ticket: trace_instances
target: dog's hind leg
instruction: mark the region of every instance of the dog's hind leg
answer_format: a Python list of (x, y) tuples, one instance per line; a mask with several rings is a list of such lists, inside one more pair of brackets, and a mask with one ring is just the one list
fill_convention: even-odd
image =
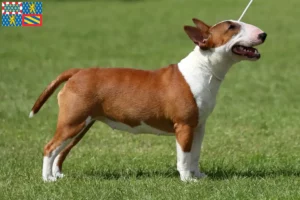
[(55, 178), (61, 178), (65, 175), (62, 174), (62, 166), (64, 161), (71, 150), (83, 137), (85, 134), (95, 122), (91, 117), (89, 117), (86, 119), (85, 126), (75, 138), (58, 154), (55, 159), (52, 168), (52, 173)]
[(55, 174), (52, 173), (53, 163), (55, 159), (60, 152), (73, 141), (77, 136), (82, 138), (84, 134), (80, 135), (83, 131), (84, 133), (87, 126), (87, 119), (90, 119), (88, 114), (91, 110), (91, 104), (86, 104), (86, 96), (83, 94), (79, 95), (76, 93), (69, 90), (71, 89), (65, 88), (69, 85), (65, 85), (65, 86), (62, 90), (58, 95), (58, 103), (60, 108), (59, 111), (57, 127), (55, 134), (52, 140), (46, 145), (44, 149), (43, 170), (42, 174), (44, 181), (55, 181), (56, 179)]
[(72, 140), (72, 139), (76, 137), (85, 126), (85, 122), (77, 124), (71, 125), (63, 124), (65, 125), (59, 124), (58, 126), (55, 134), (53, 138), (44, 148), (43, 169), (42, 175), (45, 182), (46, 181), (55, 181), (56, 177), (53, 176), (52, 171), (52, 166), (55, 158)]

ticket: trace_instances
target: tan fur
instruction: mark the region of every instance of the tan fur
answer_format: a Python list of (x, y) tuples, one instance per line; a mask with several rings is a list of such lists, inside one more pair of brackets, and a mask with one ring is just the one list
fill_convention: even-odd
[[(225, 22), (218, 24), (210, 29), (210, 35), (208, 43), (209, 48), (215, 48), (221, 46), (225, 44), (235, 35), (240, 32), (240, 28), (241, 28), (239, 24), (230, 21), (226, 21), (228, 22)], [(230, 25), (232, 27), (229, 29)]]
[(57, 165), (57, 166), (61, 172), (62, 170), (62, 166), (64, 161), (71, 150), (83, 137), (92, 125), (93, 125), (94, 121), (92, 123), (87, 126), (84, 130), (73, 139), (59, 154), (59, 159)]
[(177, 123), (179, 124), (175, 124), (176, 132), (176, 138), (181, 147), (183, 152), (190, 152), (191, 150), (193, 138), (193, 135), (194, 131), (192, 127), (187, 124), (183, 123)]
[[(225, 44), (226, 43), (235, 35), (240, 31), (240, 25), (236, 23), (229, 21), (224, 22), (212, 27), (199, 20), (195, 19), (193, 19), (194, 23), (195, 23), (196, 27), (189, 26), (185, 26), (184, 29), (190, 38), (195, 44), (199, 45), (202, 50), (207, 50), (212, 48), (216, 48)], [(233, 28), (228, 28), (231, 26)]]
[(53, 93), (58, 86), (62, 83), (66, 81), (75, 74), (79, 71), (81, 70), (79, 69), (71, 69), (69, 70), (68, 70), (59, 75), (55, 80), (51, 82), (39, 97), (35, 103), (32, 109), (33, 114), (37, 113), (42, 106)]
[[(132, 127), (138, 126), (142, 121), (155, 128), (163, 131), (175, 133), (174, 123), (179, 126), (190, 127), (183, 129), (177, 129), (176, 134), (178, 138), (185, 141), (180, 142), (183, 146), (183, 150), (189, 151), (191, 148), (191, 142), (185, 142), (192, 139), (192, 130), (197, 126), (198, 120), (198, 109), (192, 94), (187, 84), (178, 69), (178, 65), (172, 65), (158, 70), (150, 71), (121, 68), (93, 68), (77, 70), (69, 70), (63, 73), (54, 81), (50, 84), (37, 101), (33, 109), (35, 114), (46, 100), (50, 95), (62, 80), (70, 78), (58, 95), (59, 112), (57, 128), (54, 138), (45, 146), (44, 155), (47, 156), (64, 141), (68, 139), (75, 139), (60, 154), (59, 166), (61, 169), (63, 161), (73, 146), (77, 144), (84, 134), (76, 135), (84, 128), (85, 120), (90, 116), (94, 119), (100, 120), (105, 117), (115, 121), (121, 122)], [(71, 72), (74, 74), (72, 77), (64, 75)], [(184, 134), (181, 138), (180, 134)], [(190, 130), (185, 132), (186, 129)]]

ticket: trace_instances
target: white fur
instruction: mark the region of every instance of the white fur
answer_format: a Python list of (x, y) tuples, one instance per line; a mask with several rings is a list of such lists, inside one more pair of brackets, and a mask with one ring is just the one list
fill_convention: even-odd
[(176, 140), (177, 158), (177, 169), (180, 174), (181, 181), (189, 181), (194, 180), (193, 177), (200, 178), (205, 177), (205, 174), (201, 173), (198, 166), (200, 155), (201, 146), (205, 130), (205, 124), (206, 120), (215, 107), (217, 93), (226, 73), (234, 62), (230, 59), (227, 60), (222, 57), (222, 53), (218, 53), (226, 50), (224, 47), (209, 52), (203, 51), (197, 46), (191, 53), (178, 64), (180, 72), (181, 72), (189, 86), (196, 102), (199, 112), (199, 125), (194, 134), (191, 152), (187, 153), (182, 151), (180, 146)]
[(182, 151), (182, 149), (180, 145), (176, 139), (176, 143), (177, 159), (177, 169), (180, 174), (180, 179), (185, 182), (192, 181), (193, 181), (193, 179), (191, 169), (191, 165), (192, 153), (190, 152), (186, 152)]
[(191, 153), (182, 152), (180, 145), (176, 141), (177, 153), (177, 168), (183, 181), (190, 180), (193, 176), (197, 178), (205, 177), (205, 174), (201, 173), (198, 166), (201, 147), (205, 131), (205, 123), (215, 106), (217, 94), (220, 86), (226, 74), (232, 65), (240, 61), (246, 59), (244, 58), (233, 54), (231, 50), (233, 46), (238, 44), (240, 45), (251, 46), (263, 43), (258, 38), (259, 33), (263, 32), (256, 27), (242, 22), (232, 21), (241, 25), (241, 31), (236, 35), (226, 44), (217, 48), (208, 50), (201, 50), (197, 45), (195, 48), (188, 56), (179, 62), (178, 67), (190, 88), (197, 105), (199, 113), (199, 122), (198, 127), (194, 134)]
[(49, 156), (44, 156), (43, 163), (43, 169), (42, 173), (43, 179), (45, 182), (52, 181), (56, 181), (56, 177), (54, 177), (52, 173), (52, 169), (53, 163), (55, 158), (64, 147), (68, 144), (70, 140), (66, 140), (54, 150), (51, 152)]
[(43, 179), (45, 182), (49, 182), (56, 181), (56, 178), (51, 175), (53, 174), (49, 173), (51, 170), (51, 158), (47, 156), (44, 156), (43, 159), (43, 168), (42, 173)]
[(29, 118), (32, 118), (34, 116), (34, 112), (32, 110), (29, 115)]
[(216, 98), (220, 85), (226, 74), (232, 65), (242, 60), (247, 59), (243, 57), (233, 54), (231, 50), (233, 46), (237, 44), (247, 46), (251, 46), (261, 44), (262, 42), (258, 37), (259, 34), (264, 32), (256, 27), (252, 25), (232, 20), (225, 20), (230, 21), (237, 23), (241, 26), (241, 31), (236, 35), (228, 42), (224, 45), (213, 49), (207, 50), (201, 50), (198, 45), (188, 56), (180, 61), (178, 65), (180, 71), (184, 77), (190, 88), (196, 101), (198, 108), (200, 114), (201, 112), (200, 124), (207, 119), (209, 115), (213, 110), (216, 102)]
[[(239, 45), (250, 47), (258, 45), (262, 43), (258, 36), (260, 33), (264, 33), (262, 30), (255, 26), (246, 23), (233, 20), (228, 20), (226, 21), (231, 21), (235, 23), (238, 23), (241, 27), (241, 28), (240, 32), (231, 39), (228, 43), (224, 45), (226, 47), (226, 51), (229, 52), (230, 52), (233, 46), (238, 44)], [(234, 56), (235, 59), (241, 59), (241, 57), (239, 56)], [(250, 60), (254, 60), (252, 59), (247, 59)], [(246, 59), (248, 58), (245, 58), (242, 60)]]
[(64, 176), (60, 170), (58, 166), (58, 161), (60, 156), (59, 154), (55, 157), (52, 167), (52, 175), (57, 178), (63, 178)]
[(205, 174), (200, 172), (199, 164), (200, 154), (202, 144), (205, 132), (205, 122), (203, 122), (200, 128), (197, 129), (194, 133), (193, 141), (192, 145), (191, 154), (192, 152), (191, 163), (191, 171), (193, 175), (193, 177), (198, 178), (202, 178), (207, 176)]
[(221, 47), (215, 49), (224, 49), (220, 51), (222, 51), (227, 54), (224, 58), (229, 58), (233, 59), (237, 62), (243, 60), (252, 60), (254, 59), (243, 58), (239, 56), (234, 55), (231, 51), (232, 47), (235, 45), (241, 45), (249, 47), (258, 45), (262, 43), (262, 42), (258, 37), (259, 33), (264, 33), (262, 30), (255, 26), (242, 22), (234, 20), (224, 20), (211, 27), (213, 27), (217, 25), (226, 21), (230, 21), (238, 24), (242, 27), (240, 31), (237, 35), (233, 36), (231, 40)]
[(219, 51), (225, 47), (221, 47), (220, 49), (215, 49), (214, 52), (210, 52), (202, 51), (197, 45), (196, 48), (185, 58), (178, 64), (180, 72), (181, 72), (189, 86), (198, 106), (199, 114), (201, 113), (200, 124), (207, 119), (209, 115), (213, 110), (216, 102), (216, 98), (220, 85), (226, 74), (229, 69), (234, 62), (230, 59), (226, 60), (227, 59), (222, 58), (222, 54), (218, 54), (218, 50)]
[(135, 127), (131, 127), (123, 123), (110, 120), (110, 119), (105, 118), (100, 120), (105, 123), (113, 129), (115, 129), (128, 132), (130, 133), (139, 134), (148, 134), (165, 135), (174, 136), (174, 133), (170, 133), (162, 131), (158, 129), (152, 127), (148, 125), (143, 122), (141, 122), (141, 125)]

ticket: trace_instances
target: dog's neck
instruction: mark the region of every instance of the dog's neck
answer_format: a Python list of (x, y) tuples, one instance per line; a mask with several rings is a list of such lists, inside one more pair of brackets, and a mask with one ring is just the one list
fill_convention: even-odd
[(225, 47), (220, 47), (215, 49), (209, 50), (201, 50), (197, 45), (192, 52), (186, 57), (179, 62), (179, 66), (186, 68), (190, 68), (191, 71), (202, 71), (203, 73), (211, 75), (213, 79), (214, 78), (222, 82), (231, 66), (237, 62), (232, 59), (222, 55), (220, 48), (224, 48)]
[(224, 79), (226, 74), (232, 65), (237, 62), (225, 55), (223, 47), (205, 51), (202, 50), (197, 46), (188, 56), (179, 62), (178, 66), (179, 70), (190, 87), (192, 93), (196, 102), (198, 108), (201, 112), (200, 122), (205, 121), (214, 108), (218, 91), (223, 79)]

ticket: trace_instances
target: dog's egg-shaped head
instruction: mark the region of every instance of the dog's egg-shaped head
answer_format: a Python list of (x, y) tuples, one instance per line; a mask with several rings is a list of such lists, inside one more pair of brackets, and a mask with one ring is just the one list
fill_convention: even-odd
[(237, 60), (258, 60), (261, 56), (257, 49), (253, 48), (253, 47), (261, 44), (266, 40), (267, 34), (257, 27), (246, 23), (233, 20), (226, 20), (211, 26), (208, 25), (202, 21), (194, 18), (193, 21), (196, 27), (190, 26), (184, 26), (184, 29), (187, 34), (194, 43), (199, 46), (201, 50), (205, 51), (209, 51), (221, 53), (225, 53), (230, 54), (231, 57)]

